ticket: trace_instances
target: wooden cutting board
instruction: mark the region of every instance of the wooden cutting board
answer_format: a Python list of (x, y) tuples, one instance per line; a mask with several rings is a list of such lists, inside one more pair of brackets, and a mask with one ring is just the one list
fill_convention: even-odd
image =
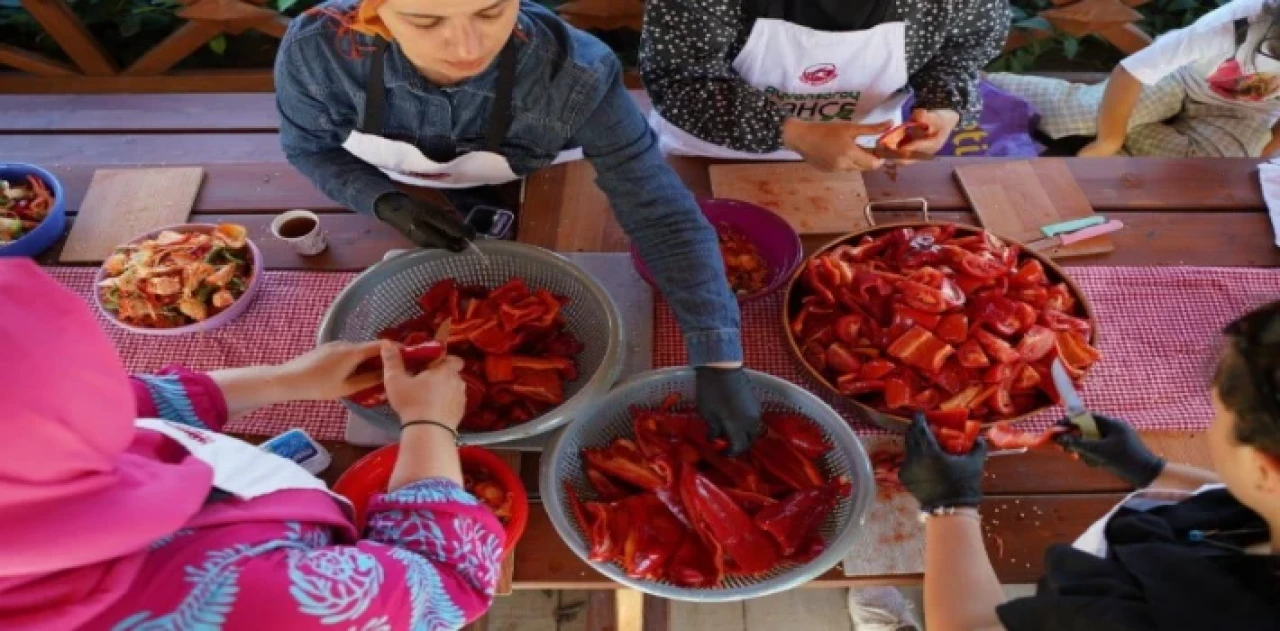
[(827, 173), (819, 171), (804, 163), (753, 163), (749, 164), (714, 165), (709, 168), (712, 192), (716, 197), (742, 200), (770, 209), (784, 218), (801, 234), (843, 234), (866, 226), (863, 212), (869, 198), (861, 173)]
[[(1040, 227), (1064, 221), (1092, 216), (1095, 212), (1062, 159), (1039, 159), (1032, 161), (999, 162), (957, 167), (954, 172), (965, 194), (983, 226), (996, 234), (1024, 242), (1043, 238)], [(1109, 236), (1104, 235), (1064, 247), (1043, 251), (1051, 257), (1057, 258), (1108, 253), (1116, 248)]]
[(110, 255), (114, 248), (146, 232), (167, 226), (186, 222), (191, 211), (203, 177), (203, 167), (179, 167), (175, 168), (102, 169), (96, 171), (74, 220), (73, 226), (58, 261), (65, 263), (100, 262)]

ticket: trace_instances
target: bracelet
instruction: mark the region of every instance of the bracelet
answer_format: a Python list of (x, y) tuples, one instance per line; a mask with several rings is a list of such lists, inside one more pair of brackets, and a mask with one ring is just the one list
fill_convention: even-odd
[(976, 507), (968, 506), (950, 506), (946, 507), (939, 507), (929, 511), (922, 510), (919, 515), (919, 519), (920, 523), (926, 523), (930, 518), (937, 517), (947, 517), (960, 516), (974, 519), (976, 521), (980, 521), (981, 517)]
[(409, 421), (401, 425), (401, 429), (402, 433), (407, 428), (418, 425), (433, 426), (443, 429), (453, 436), (453, 440), (455, 445), (459, 444), (459, 437), (458, 433), (455, 429), (437, 421), (425, 420)]

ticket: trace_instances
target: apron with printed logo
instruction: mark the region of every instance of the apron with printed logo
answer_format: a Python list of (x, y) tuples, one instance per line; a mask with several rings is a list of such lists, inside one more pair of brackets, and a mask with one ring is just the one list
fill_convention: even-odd
[[(733, 63), (733, 68), (746, 83), (765, 92), (789, 116), (808, 121), (859, 122), (902, 121), (902, 107), (909, 94), (903, 89), (908, 79), (905, 51), (905, 22), (884, 23), (867, 30), (840, 32), (821, 31), (782, 20), (784, 2), (770, 2), (769, 15), (756, 20), (745, 45)], [(735, 151), (697, 138), (667, 121), (655, 109), (650, 116), (650, 123), (658, 133), (663, 153), (745, 160), (801, 160), (801, 156), (789, 150), (760, 154)]]
[(235, 438), (218, 433), (156, 419), (140, 419), (135, 422), (137, 427), (158, 432), (181, 444), (193, 456), (209, 465), (214, 473), (213, 486), (240, 499), (247, 500), (284, 490), (312, 490), (321, 491), (340, 501), (339, 505), (350, 511), (350, 502), (344, 498), (330, 491), (325, 483), (292, 461)]
[[(483, 150), (467, 153), (443, 163), (431, 160), (413, 144), (383, 137), (386, 104), (384, 78), (384, 60), (389, 41), (379, 41), (372, 57), (372, 64), (365, 91), (366, 105), (359, 128), (351, 132), (343, 144), (344, 149), (387, 174), (393, 180), (413, 186), (454, 189), (503, 184), (519, 179), (499, 149), (511, 123), (511, 110), (516, 74), (517, 51), (513, 39), (505, 46), (499, 56), (499, 65), (494, 104), (486, 131)], [(552, 164), (577, 160), (583, 157), (581, 148), (560, 152)]]

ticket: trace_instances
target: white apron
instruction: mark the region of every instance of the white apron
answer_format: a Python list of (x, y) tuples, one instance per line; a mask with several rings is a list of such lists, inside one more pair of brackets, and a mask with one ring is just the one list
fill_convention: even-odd
[(195, 457), (209, 465), (214, 473), (213, 486), (243, 500), (247, 500), (284, 490), (301, 490), (305, 489), (322, 491), (341, 501), (340, 505), (349, 509), (349, 501), (330, 491), (324, 482), (308, 472), (296, 463), (229, 436), (157, 419), (140, 419), (135, 422), (137, 427), (156, 431), (178, 442)]
[[(505, 46), (499, 57), (499, 70), (493, 110), (490, 117), (483, 150), (464, 154), (444, 163), (432, 161), (413, 144), (383, 137), (385, 111), (384, 58), (389, 42), (381, 40), (373, 53), (372, 64), (365, 91), (366, 103), (360, 127), (350, 133), (342, 146), (353, 155), (378, 168), (396, 181), (413, 186), (454, 189), (503, 184), (519, 179), (498, 149), (511, 124), (511, 108), (516, 66), (516, 49), (512, 42)], [(581, 159), (583, 155), (581, 148), (559, 152), (553, 164)]]
[[(908, 79), (905, 51), (905, 22), (884, 23), (864, 31), (830, 32), (816, 30), (779, 19), (782, 6), (774, 2), (773, 17), (762, 17), (755, 22), (744, 47), (733, 63), (733, 68), (746, 83), (765, 91), (786, 113), (802, 120), (864, 122), (892, 121), (896, 125), (902, 122), (901, 112), (908, 95), (904, 89)], [(658, 133), (662, 150), (667, 154), (747, 160), (801, 160), (801, 155), (786, 149), (762, 154), (736, 151), (701, 140), (665, 120), (655, 109), (650, 115), (650, 124)], [(869, 136), (859, 142), (870, 147), (876, 138)]]

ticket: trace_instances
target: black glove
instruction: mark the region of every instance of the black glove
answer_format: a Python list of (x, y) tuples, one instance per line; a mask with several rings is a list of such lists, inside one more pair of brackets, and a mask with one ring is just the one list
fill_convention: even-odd
[(696, 379), (696, 403), (699, 414), (709, 423), (712, 438), (725, 438), (728, 442), (728, 456), (743, 453), (762, 432), (760, 404), (751, 391), (748, 376), (743, 368), (704, 367), (695, 367)]
[(468, 243), (476, 238), (475, 230), (466, 224), (454, 211), (411, 198), (403, 193), (394, 192), (381, 195), (375, 202), (375, 214), (377, 218), (397, 229), (416, 245), (425, 248), (445, 248), (455, 253), (467, 249)]
[(923, 414), (917, 413), (907, 433), (906, 440), (906, 458), (898, 474), (900, 482), (920, 503), (922, 510), (929, 512), (939, 508), (974, 507), (980, 504), (982, 497), (981, 486), (987, 450), (986, 441), (980, 438), (974, 448), (967, 454), (962, 456), (948, 454), (941, 449), (926, 422)]
[[(1095, 414), (1094, 417), (1101, 437), (1096, 440), (1085, 439), (1077, 433), (1059, 434), (1054, 440), (1065, 449), (1080, 456), (1083, 461), (1090, 466), (1104, 468), (1138, 488), (1144, 488), (1150, 485), (1163, 470), (1166, 463), (1147, 448), (1137, 434), (1126, 422)], [(1070, 425), (1070, 421), (1065, 419), (1060, 423)]]

